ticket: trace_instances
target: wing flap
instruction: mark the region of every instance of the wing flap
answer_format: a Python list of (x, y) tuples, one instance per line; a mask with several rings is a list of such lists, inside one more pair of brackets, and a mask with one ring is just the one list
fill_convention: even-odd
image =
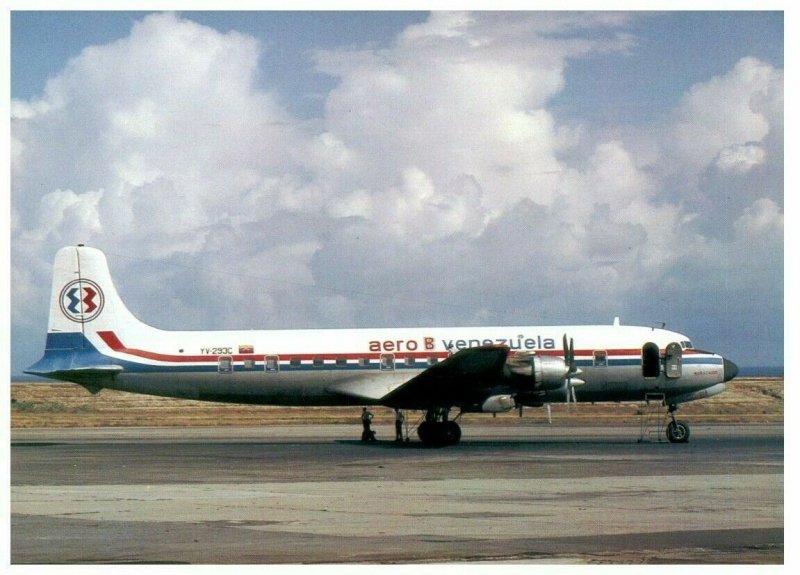
[(339, 382), (326, 387), (326, 391), (350, 397), (368, 403), (376, 403), (398, 386), (396, 385), (388, 385), (379, 379), (357, 379)]

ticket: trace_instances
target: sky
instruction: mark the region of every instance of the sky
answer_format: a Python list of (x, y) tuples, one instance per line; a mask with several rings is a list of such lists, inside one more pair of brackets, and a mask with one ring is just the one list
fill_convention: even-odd
[(11, 374), (17, 374), (40, 357), (44, 346), (53, 256), (60, 246), (83, 243), (106, 251), (118, 291), (137, 317), (162, 329), (250, 329), (419, 326), (609, 324), (618, 315), (623, 324), (660, 325), (685, 333), (697, 346), (721, 353), (742, 366), (783, 366), (784, 332), (784, 21), (782, 12), (91, 12), (18, 12), (11, 12), (10, 259)]

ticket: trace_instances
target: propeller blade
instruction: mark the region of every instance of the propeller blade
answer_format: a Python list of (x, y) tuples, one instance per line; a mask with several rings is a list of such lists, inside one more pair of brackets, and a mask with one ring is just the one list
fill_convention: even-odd
[(575, 366), (576, 368), (575, 360), (574, 345), (574, 341), (571, 337), (569, 341), (570, 345), (569, 353), (570, 357), (569, 362), (570, 372), (573, 373), (575, 372)]
[(585, 382), (576, 379), (573, 386), (572, 376), (577, 375), (582, 372), (577, 367), (575, 360), (574, 339), (570, 337), (568, 340), (566, 332), (563, 335), (564, 359), (567, 369), (565, 377), (564, 389), (565, 393), (565, 400), (568, 405), (570, 402), (577, 403), (575, 393), (574, 385), (582, 384)]
[(571, 374), (577, 371), (576, 369), (574, 347), (574, 341), (572, 337), (568, 339), (566, 333), (563, 336), (564, 360), (566, 365), (568, 369), (568, 374)]
[(546, 406), (548, 417), (548, 423), (551, 424), (552, 424), (551, 408), (551, 404), (549, 402), (545, 404)]

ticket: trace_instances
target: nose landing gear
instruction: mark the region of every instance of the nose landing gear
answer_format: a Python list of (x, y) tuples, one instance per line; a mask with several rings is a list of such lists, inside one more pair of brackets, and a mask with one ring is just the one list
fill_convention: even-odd
[(677, 409), (677, 406), (673, 404), (669, 406), (669, 415), (671, 419), (666, 428), (666, 436), (670, 443), (684, 443), (688, 442), (690, 434), (690, 427), (686, 422), (676, 419), (674, 413)]

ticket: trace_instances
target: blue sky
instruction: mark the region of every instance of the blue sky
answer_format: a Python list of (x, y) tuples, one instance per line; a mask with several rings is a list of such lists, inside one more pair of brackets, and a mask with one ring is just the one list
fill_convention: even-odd
[[(286, 104), (300, 115), (319, 114), (320, 98), (308, 95), (331, 89), (335, 83), (329, 78), (316, 72), (310, 67), (309, 52), (315, 49), (358, 44), (380, 45), (389, 41), (407, 25), (426, 19), (426, 12), (386, 12), (378, 14), (366, 12), (307, 12), (275, 11), (267, 15), (249, 12), (229, 11), (186, 11), (181, 14), (194, 21), (224, 32), (234, 30), (252, 35), (264, 42), (260, 63), (259, 79), (264, 87), (277, 87), (283, 94)], [(61, 70), (70, 58), (77, 56), (85, 46), (112, 42), (127, 35), (133, 23), (148, 13), (127, 11), (95, 12), (88, 18), (84, 12), (66, 11), (39, 12), (20, 11), (12, 14), (12, 98), (31, 98), (41, 93), (48, 78)], [(51, 39), (55, 36), (59, 38), (59, 45), (54, 45)]]
[(200, 329), (420, 325), (606, 323), (620, 315), (624, 323), (649, 324), (661, 322), (743, 365), (783, 365), (783, 13), (777, 12), (488, 13), (14, 12), (11, 18), (11, 273), (16, 289), (12, 291), (12, 374), (35, 362), (43, 346), (52, 256), (61, 245), (83, 242), (106, 250), (119, 289), (136, 315), (157, 327)]
[[(630, 32), (636, 36), (636, 50), (573, 60), (567, 71), (572, 88), (555, 97), (554, 105), (563, 107), (563, 112), (609, 121), (634, 114), (642, 118), (662, 112), (666, 106), (674, 105), (682, 93), (692, 85), (733, 66), (741, 53), (745, 53), (783, 67), (783, 16), (775, 11), (720, 12), (698, 11), (694, 12), (659, 12), (644, 16), (632, 25)], [(335, 86), (334, 80), (315, 72), (310, 65), (309, 52), (315, 49), (359, 44), (385, 46), (406, 26), (426, 20), (427, 12), (301, 12), (279, 11), (253, 18), (251, 12), (185, 11), (184, 16), (223, 32), (236, 30), (264, 40), (260, 66), (262, 80), (278, 87), (284, 95), (286, 104), (302, 115), (318, 114), (321, 100), (307, 95)], [(93, 12), (89, 18), (83, 11), (17, 11), (11, 19), (12, 98), (33, 98), (41, 93), (48, 78), (57, 73), (86, 46), (109, 43), (127, 35), (133, 22), (147, 13), (130, 11)]]

